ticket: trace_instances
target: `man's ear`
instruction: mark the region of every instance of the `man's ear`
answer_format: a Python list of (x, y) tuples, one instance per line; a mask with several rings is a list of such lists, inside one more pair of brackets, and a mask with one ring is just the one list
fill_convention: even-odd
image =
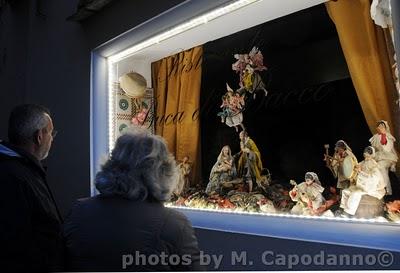
[(37, 130), (34, 134), (34, 140), (33, 138), (34, 144), (39, 145), (41, 145), (43, 138), (43, 129), (41, 129)]

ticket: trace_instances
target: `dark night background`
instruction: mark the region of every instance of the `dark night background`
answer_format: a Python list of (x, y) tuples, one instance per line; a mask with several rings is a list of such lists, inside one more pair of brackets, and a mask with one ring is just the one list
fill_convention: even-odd
[(298, 182), (304, 181), (304, 173), (311, 170), (317, 173), (323, 185), (336, 185), (336, 182), (323, 160), (324, 144), (330, 144), (330, 151), (332, 155), (335, 142), (340, 139), (345, 140), (352, 149), (359, 161), (363, 160), (363, 149), (368, 146), (371, 135), (364, 117), (344, 59), (335, 27), (328, 15), (324, 5), (319, 5), (208, 43), (204, 45), (201, 106), (203, 110), (201, 115), (203, 180), (207, 183), (209, 173), (223, 145), (230, 145), (233, 153), (239, 152), (239, 138), (234, 128), (223, 124), (217, 114), (220, 110), (221, 97), (226, 91), (225, 82), (235, 89), (239, 88), (239, 75), (230, 68), (235, 61), (234, 54), (238, 53), (242, 54), (247, 53), (255, 46), (261, 50), (267, 70), (260, 73), (269, 92), (267, 98), (260, 90), (255, 100), (250, 96), (243, 114), (245, 126), (250, 136), (256, 143), (261, 153), (264, 168), (268, 168), (276, 182), (288, 185), (289, 179), (294, 179)]

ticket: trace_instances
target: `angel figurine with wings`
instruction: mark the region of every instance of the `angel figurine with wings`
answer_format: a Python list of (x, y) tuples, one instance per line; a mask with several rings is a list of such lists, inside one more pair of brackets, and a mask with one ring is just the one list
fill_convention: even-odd
[(221, 121), (230, 127), (235, 127), (236, 131), (238, 131), (238, 126), (241, 126), (244, 131), (243, 120), (243, 115), (242, 113), (244, 109), (245, 103), (244, 98), (244, 94), (241, 94), (235, 91), (226, 83), (227, 88), (227, 92), (222, 96), (222, 103), (220, 107), (223, 110), (216, 115), (221, 116)]
[(263, 56), (261, 52), (257, 47), (253, 47), (249, 54), (235, 54), (234, 56), (237, 60), (232, 66), (233, 70), (239, 73), (240, 79), (240, 88), (237, 92), (242, 93), (248, 92), (253, 95), (253, 98), (255, 98), (255, 91), (260, 90), (264, 91), (266, 97), (268, 92), (262, 79), (258, 72), (262, 71), (267, 69), (263, 62)]

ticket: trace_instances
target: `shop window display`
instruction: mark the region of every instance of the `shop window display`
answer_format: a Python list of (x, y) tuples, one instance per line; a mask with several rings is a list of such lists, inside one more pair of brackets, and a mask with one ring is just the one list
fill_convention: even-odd
[[(200, 107), (197, 114), (200, 120), (200, 143), (192, 143), (201, 147), (199, 159), (184, 151), (175, 155), (180, 167), (179, 183), (168, 205), (175, 207), (273, 215), (298, 215), (316, 217), (344, 219), (373, 219), (384, 222), (397, 221), (399, 212), (397, 200), (400, 195), (395, 169), (397, 155), (393, 148), (394, 138), (386, 121), (377, 121), (377, 133), (372, 138), (347, 71), (339, 63), (330, 70), (326, 67), (338, 56), (344, 60), (340, 49), (333, 52), (322, 52), (322, 45), (328, 40), (327, 48), (340, 47), (332, 21), (311, 27), (306, 34), (293, 28), (295, 22), (305, 24), (319, 22), (324, 15), (329, 20), (323, 5), (258, 26), (201, 45), (203, 52), (201, 62), (192, 62), (190, 67), (196, 67), (200, 63), (201, 73)], [(154, 82), (154, 74), (149, 63), (146, 68), (127, 58), (114, 63), (110, 70), (112, 74), (113, 133), (110, 137), (110, 144), (128, 127), (142, 127), (157, 133), (157, 124), (175, 124), (178, 132), (180, 122), (189, 116), (177, 107), (176, 112), (157, 114), (157, 105), (160, 101)], [(198, 176), (195, 170), (201, 166), (201, 171)], [(341, 76), (331, 76), (340, 70)], [(130, 88), (137, 91), (127, 91), (130, 79)], [(319, 58), (331, 54), (324, 60)]]

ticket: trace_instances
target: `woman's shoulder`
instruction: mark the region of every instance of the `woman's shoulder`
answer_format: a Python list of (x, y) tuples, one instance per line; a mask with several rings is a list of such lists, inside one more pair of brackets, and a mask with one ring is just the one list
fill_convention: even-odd
[(97, 196), (93, 197), (90, 197), (80, 198), (76, 200), (75, 201), (72, 205), (71, 210), (71, 211), (75, 211), (83, 208), (89, 205), (94, 202), (96, 202)]
[(196, 239), (193, 239), (194, 233), (193, 227), (188, 219), (183, 213), (171, 208), (165, 208), (167, 213), (160, 235), (161, 239), (170, 243), (178, 248), (181, 247), (181, 244), (185, 244)]
[(85, 213), (90, 213), (99, 201), (99, 197), (97, 196), (93, 196), (95, 197), (89, 197), (77, 199), (72, 205), (66, 218), (67, 222), (70, 220), (74, 219), (78, 216)]
[(163, 208), (162, 204), (159, 202), (151, 202), (147, 201), (131, 200), (118, 196), (100, 194), (92, 197), (83, 198), (76, 200), (71, 209), (71, 213), (77, 214), (104, 213), (112, 213), (113, 210), (117, 210), (121, 212), (130, 212), (141, 211), (145, 214), (150, 211), (154, 213), (160, 213)]
[(77, 209), (82, 208), (89, 207), (93, 205), (105, 202), (107, 200), (111, 199), (115, 199), (115, 198), (111, 196), (107, 196), (102, 194), (100, 194), (90, 197), (81, 198), (77, 199), (73, 205), (73, 208), (71, 209)]
[(168, 217), (167, 219), (173, 219), (173, 221), (176, 225), (185, 224), (190, 224), (189, 220), (188, 219), (183, 213), (175, 209), (167, 207), (164, 207), (165, 212)]
[(171, 208), (165, 207), (165, 215), (164, 213), (165, 218), (163, 219), (165, 219), (163, 227), (163, 233), (168, 233), (174, 236), (174, 237), (178, 237), (186, 230), (190, 230), (192, 229), (192, 225), (188, 218), (181, 212), (175, 209)]

